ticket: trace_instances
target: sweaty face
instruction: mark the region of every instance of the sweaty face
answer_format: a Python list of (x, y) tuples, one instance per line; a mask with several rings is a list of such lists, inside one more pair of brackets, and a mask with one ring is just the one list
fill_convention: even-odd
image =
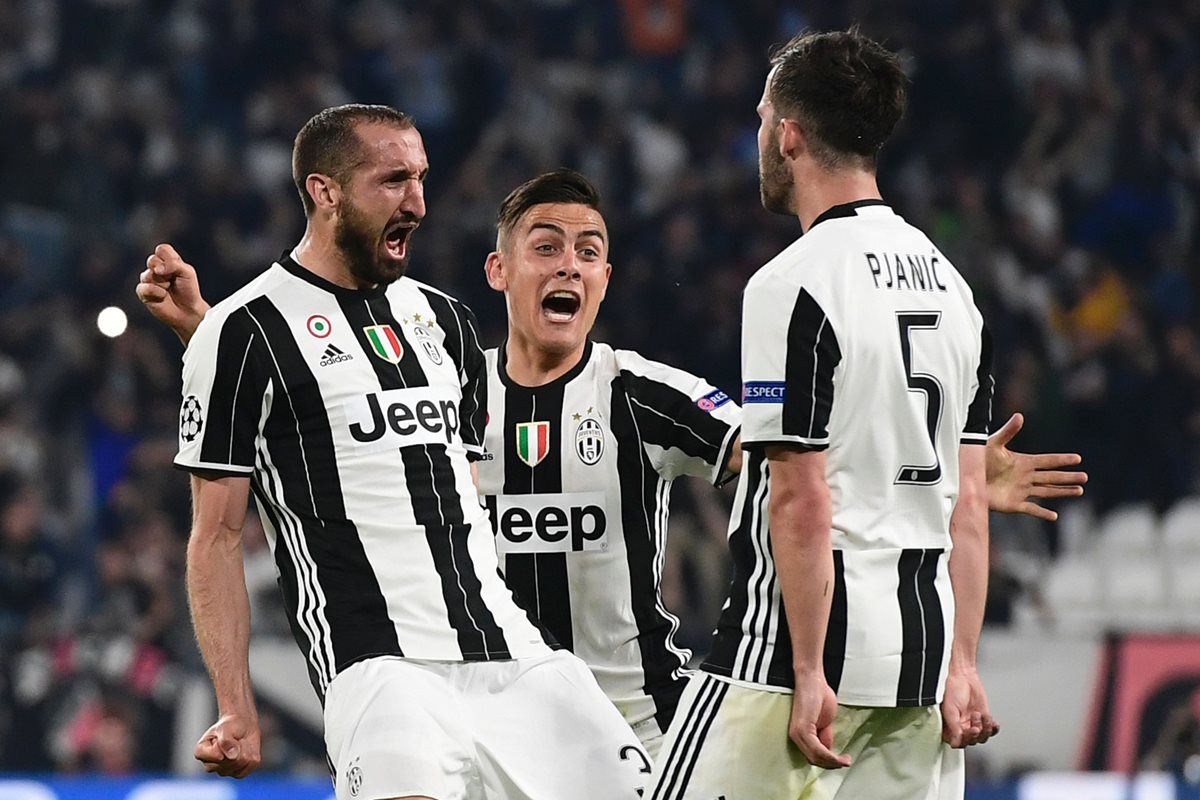
[(780, 152), (778, 135), (779, 129), (779, 122), (769, 99), (769, 88), (773, 73), (768, 76), (766, 87), (757, 109), (760, 117), (760, 127), (758, 132), (760, 197), (763, 207), (770, 212), (790, 215), (795, 213), (792, 206), (793, 176)]
[(334, 232), (335, 242), (354, 278), (364, 286), (391, 283), (403, 276), (410, 258), (409, 245), (412, 234), (425, 215), (423, 181), (428, 171), (428, 164), (420, 135), (415, 128), (399, 128), (393, 125), (370, 123), (360, 125), (355, 129), (361, 144), (363, 159), (352, 171), (343, 188)]
[(552, 203), (533, 206), (523, 215), (503, 246), (499, 256), (512, 335), (549, 355), (564, 355), (582, 347), (593, 326), (606, 290), (611, 267), (607, 262), (607, 232), (601, 213), (587, 206), (578, 204)]

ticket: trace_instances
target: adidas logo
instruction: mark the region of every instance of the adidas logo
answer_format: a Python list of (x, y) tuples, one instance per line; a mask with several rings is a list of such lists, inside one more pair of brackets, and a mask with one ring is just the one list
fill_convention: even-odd
[(326, 347), (319, 365), (323, 367), (332, 365), (340, 362), (352, 360), (353, 356), (344, 352), (334, 345), (331, 344)]

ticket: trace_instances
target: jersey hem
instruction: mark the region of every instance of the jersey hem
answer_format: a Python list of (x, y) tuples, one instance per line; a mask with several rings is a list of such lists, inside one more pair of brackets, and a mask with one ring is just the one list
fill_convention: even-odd
[(755, 691), (759, 691), (770, 692), (780, 694), (794, 694), (794, 688), (759, 683), (733, 678), (729, 676), (715, 672), (712, 672), (702, 667), (703, 671), (715, 679), (728, 684)]
[(903, 708), (924, 707), (936, 705), (941, 701), (937, 698), (918, 698), (899, 699), (893, 696), (844, 694), (839, 692), (837, 696), (838, 705), (843, 705), (876, 708)]
[(783, 446), (798, 447), (807, 452), (815, 452), (827, 450), (829, 446), (829, 439), (819, 440), (807, 439), (800, 437), (784, 437), (786, 438), (768, 439), (742, 440), (742, 450), (748, 450), (773, 446)]
[(724, 487), (738, 475), (727, 468), (733, 452), (733, 445), (741, 431), (741, 425), (731, 427), (721, 447), (711, 483), (717, 488)]
[(213, 473), (228, 477), (247, 477), (253, 474), (254, 467), (243, 467), (239, 465), (217, 464), (202, 462), (187, 463), (174, 460), (173, 465), (175, 469), (192, 473)]
[[(756, 681), (748, 681), (732, 677), (732, 668), (712, 664), (706, 661), (700, 665), (699, 670), (715, 676), (724, 678), (732, 682), (741, 683), (753, 688), (764, 688), (788, 692), (794, 692), (793, 682), (776, 677), (777, 683), (767, 683)], [(768, 675), (768, 680), (772, 680), (772, 676)]]
[(987, 445), (988, 434), (979, 434), (965, 433), (960, 436), (960, 444), (964, 444)]

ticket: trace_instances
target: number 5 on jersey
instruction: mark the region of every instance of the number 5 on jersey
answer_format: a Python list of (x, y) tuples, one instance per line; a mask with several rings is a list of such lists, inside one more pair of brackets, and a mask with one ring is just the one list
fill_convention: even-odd
[(932, 485), (941, 481), (942, 473), (937, 442), (937, 434), (943, 410), (943, 389), (941, 383), (932, 375), (914, 372), (912, 365), (912, 335), (914, 330), (937, 330), (941, 321), (941, 311), (897, 312), (901, 353), (909, 391), (923, 393), (926, 397), (926, 423), (929, 439), (933, 449), (933, 465), (916, 465), (906, 464), (900, 467), (895, 484)]

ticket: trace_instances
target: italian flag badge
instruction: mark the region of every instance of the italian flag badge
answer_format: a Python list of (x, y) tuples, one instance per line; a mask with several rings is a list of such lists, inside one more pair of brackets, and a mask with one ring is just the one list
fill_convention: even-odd
[(380, 325), (366, 326), (363, 330), (376, 355), (389, 363), (396, 364), (400, 362), (403, 356), (403, 348), (399, 338), (389, 325)]
[(527, 423), (518, 423), (516, 427), (516, 442), (518, 454), (521, 460), (529, 466), (534, 467), (543, 460), (549, 451), (549, 443), (550, 423), (546, 421), (536, 421)]

